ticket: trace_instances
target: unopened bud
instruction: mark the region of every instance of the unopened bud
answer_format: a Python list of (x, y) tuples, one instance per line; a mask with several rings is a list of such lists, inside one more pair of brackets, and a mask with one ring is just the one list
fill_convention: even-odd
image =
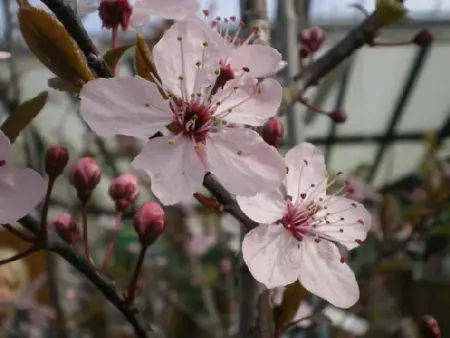
[(303, 29), (299, 36), (299, 39), (302, 45), (305, 49), (311, 53), (314, 53), (318, 51), (322, 45), (325, 40), (326, 36), (326, 34), (324, 30), (319, 27), (313, 27), (311, 28)]
[(267, 121), (262, 130), (262, 137), (266, 143), (273, 146), (277, 149), (279, 147), (284, 136), (284, 127), (282, 121), (279, 119), (274, 118), (268, 121)]
[(220, 270), (221, 274), (225, 275), (229, 275), (231, 273), (232, 269), (232, 264), (230, 260), (228, 259), (222, 259), (220, 262)]
[(422, 29), (424, 30), (419, 31), (411, 41), (421, 47), (424, 47), (432, 43), (434, 39), (434, 37), (432, 33), (428, 30), (426, 29)]
[(138, 209), (135, 215), (134, 220), (134, 226), (139, 238), (141, 245), (146, 246), (153, 244), (164, 231), (166, 226), (167, 220), (165, 212), (159, 203), (155, 202), (147, 202)]
[(329, 117), (336, 123), (343, 123), (347, 120), (347, 116), (345, 112), (345, 111), (339, 109), (334, 111), (330, 113), (329, 112)]
[(92, 192), (98, 184), (101, 178), (101, 171), (99, 167), (93, 158), (89, 157), (85, 157), (78, 160), (73, 166), (70, 172), (69, 178), (71, 185), (76, 188), (78, 197), (80, 201), (84, 203), (88, 201), (91, 196)]
[(109, 189), (109, 194), (111, 198), (115, 201), (116, 207), (117, 212), (121, 212), (125, 211), (132, 202), (139, 196), (140, 190), (138, 184), (137, 179), (134, 175), (128, 174), (124, 174), (115, 178), (112, 182)]
[(55, 146), (47, 149), (45, 156), (45, 170), (50, 179), (54, 180), (60, 175), (61, 175), (68, 162), (69, 158), (69, 154), (67, 148), (60, 146)]
[(59, 237), (72, 246), (81, 238), (78, 226), (76, 221), (74, 217), (67, 213), (58, 213), (54, 218), (51, 223), (52, 228)]
[(441, 338), (441, 331), (438, 323), (436, 319), (431, 316), (427, 315), (425, 315), (420, 319), (419, 324), (419, 329), (422, 335), (422, 337), (427, 338)]
[(99, 15), (102, 22), (102, 26), (108, 29), (116, 28), (120, 25), (125, 31), (128, 27), (130, 19), (132, 12), (132, 7), (128, 0), (101, 0), (99, 7)]

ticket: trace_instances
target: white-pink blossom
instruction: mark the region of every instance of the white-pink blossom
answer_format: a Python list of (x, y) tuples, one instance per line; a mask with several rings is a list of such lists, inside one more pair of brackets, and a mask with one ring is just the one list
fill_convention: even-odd
[(326, 191), (328, 184), (324, 158), (321, 152), (309, 143), (302, 143), (289, 151), (285, 157), (288, 168), (285, 184), (286, 195), (276, 191), (249, 197), (238, 196), (238, 204), (246, 214), (260, 225), (245, 236), (242, 245), (243, 258), (255, 279), (271, 288), (287, 285), (297, 280), (309, 291), (323, 298), (338, 307), (346, 308), (354, 305), (359, 298), (359, 289), (354, 273), (345, 262), (345, 252), (359, 246), (366, 237), (370, 226), (370, 217), (363, 205), (343, 196), (352, 189), (345, 185), (341, 190), (343, 195), (338, 192), (332, 195), (327, 195)]
[[(88, 82), (81, 91), (81, 114), (90, 127), (100, 136), (126, 135), (147, 139), (168, 125), (172, 135), (152, 138), (132, 163), (134, 168), (145, 172), (151, 177), (153, 193), (165, 204), (172, 204), (188, 199), (201, 188), (204, 175), (208, 172), (215, 174), (224, 186), (233, 194), (248, 196), (273, 190), (281, 183), (285, 173), (285, 162), (274, 148), (266, 144), (260, 136), (252, 129), (236, 126), (236, 124), (262, 125), (269, 118), (275, 115), (281, 102), (282, 89), (279, 83), (271, 78), (259, 81), (245, 73), (227, 83), (212, 96), (211, 92), (219, 75), (221, 54), (217, 44), (210, 40), (208, 31), (197, 22), (189, 19), (175, 23), (155, 46), (153, 50), (155, 65), (162, 82), (156, 79), (154, 84), (139, 77), (128, 77), (108, 79), (98, 79)], [(164, 99), (158, 90), (162, 90), (169, 99)]]
[(0, 131), (0, 224), (7, 224), (12, 223), (25, 216), (33, 210), (43, 198), (46, 190), (46, 182), (37, 172), (31, 169), (25, 169), (13, 172), (11, 167), (12, 161), (11, 145), (9, 139), (4, 133)]
[(12, 55), (8, 52), (4, 51), (0, 51), (0, 60), (5, 59), (9, 59), (11, 56)]

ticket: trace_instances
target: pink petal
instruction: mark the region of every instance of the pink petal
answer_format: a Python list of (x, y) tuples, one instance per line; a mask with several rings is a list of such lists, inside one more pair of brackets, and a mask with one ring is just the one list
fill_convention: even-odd
[[(259, 90), (255, 87), (257, 80), (246, 76), (245, 81), (245, 86), (236, 83), (236, 81), (229, 81), (221, 91), (220, 89), (214, 97), (214, 102), (220, 101), (220, 106), (218, 110), (219, 114), (226, 114), (225, 120), (230, 122), (244, 124), (259, 126), (264, 124), (268, 119), (276, 114), (280, 106), (282, 97), (282, 88), (278, 81), (271, 79), (267, 79), (261, 82), (258, 86)], [(254, 82), (254, 86), (249, 86), (250, 81)], [(236, 91), (235, 86), (236, 86), (240, 87)]]
[(182, 201), (191, 199), (193, 194), (201, 188), (205, 170), (195, 150), (194, 145), (190, 139), (181, 136), (176, 139), (174, 144), (169, 143), (170, 137), (158, 137), (148, 142), (139, 155), (135, 158), (131, 164), (136, 169), (143, 170), (150, 176), (152, 184), (152, 191), (164, 205), (171, 205)]
[[(327, 182), (326, 177), (326, 168), (323, 154), (315, 147), (309, 143), (301, 143), (288, 151), (285, 158), (288, 169), (288, 173), (286, 179), (286, 187), (288, 195), (293, 198), (293, 203), (295, 203), (300, 196), (300, 194), (306, 194), (306, 199), (311, 197), (316, 198), (325, 194), (326, 186)], [(310, 187), (313, 183), (314, 187)]]
[(169, 107), (169, 103), (162, 98), (157, 89), (156, 85), (137, 76), (135, 77), (126, 77), (106, 79), (98, 79), (88, 82), (82, 89), (80, 96), (81, 100), (80, 109), (80, 113), (91, 129), (101, 136), (112, 136), (118, 134), (143, 138), (147, 138), (153, 135), (160, 129), (164, 127), (172, 121), (173, 115)]
[(341, 196), (332, 196), (327, 198), (325, 203), (328, 208), (316, 214), (317, 219), (327, 216), (328, 223), (324, 221), (319, 224), (317, 224), (315, 230), (320, 233), (325, 237), (329, 239), (340, 243), (350, 250), (360, 245), (363, 240), (364, 242), (371, 225), (371, 217), (369, 213), (363, 205), (357, 202)]
[(301, 260), (299, 262), (300, 271), (299, 278), (300, 283), (310, 292), (324, 299), (337, 307), (344, 308), (348, 308), (354, 305), (359, 299), (359, 288), (354, 273), (346, 263), (341, 263), (339, 251), (333, 243), (323, 240), (318, 243), (311, 239), (304, 239), (300, 245)]
[(11, 56), (12, 55), (8, 52), (4, 51), (0, 51), (0, 60), (3, 59), (9, 59)]
[(236, 199), (242, 211), (255, 222), (270, 224), (274, 223), (282, 218), (286, 212), (286, 204), (281, 193), (277, 190), (270, 193), (261, 194), (262, 193), (251, 196), (237, 196)]
[(2, 172), (0, 179), (0, 224), (12, 223), (23, 217), (34, 210), (39, 203), (43, 199), (46, 189), (46, 182), (38, 173), (30, 169), (26, 169), (16, 172)]
[(233, 70), (241, 70), (245, 67), (250, 70), (249, 75), (255, 77), (268, 77), (277, 73), (280, 68), (280, 62), (282, 62), (282, 55), (275, 49), (269, 46), (253, 44), (240, 47), (234, 49), (230, 56), (230, 60), (229, 61)]
[[(154, 60), (156, 67), (165, 87), (176, 96), (190, 99), (190, 95), (194, 93), (198, 93), (200, 89), (214, 84), (217, 77), (214, 73), (219, 67), (220, 51), (215, 43), (209, 39), (208, 35), (205, 31), (205, 26), (193, 20), (188, 19), (176, 23), (169, 28), (153, 49)], [(201, 62), (201, 67), (197, 67), (198, 62)]]
[(253, 277), (268, 288), (273, 288), (287, 285), (297, 280), (299, 273), (299, 267), (298, 262), (299, 258), (297, 246), (298, 241), (294, 239), (292, 235), (281, 226), (275, 225), (260, 225), (249, 232), (244, 238), (242, 245), (242, 250), (243, 258), (249, 269)]
[(169, 19), (179, 20), (189, 16), (194, 15), (197, 10), (198, 5), (196, 0), (136, 0), (133, 9), (133, 13), (130, 20), (133, 20), (133, 16), (138, 15), (144, 15), (151, 16), (149, 15), (159, 16), (164, 18)]
[(211, 26), (207, 24), (205, 20), (200, 18), (196, 16), (193, 16), (187, 19), (194, 21), (202, 27), (205, 31), (208, 37), (208, 41), (210, 41), (216, 44), (220, 51), (220, 54), (223, 56), (222, 61), (230, 54), (231, 50), (230, 48), (231, 44), (226, 41), (216, 30), (211, 28)]
[(261, 192), (269, 192), (277, 189), (285, 174), (285, 164), (282, 157), (278, 153), (276, 149), (266, 144), (260, 136), (253, 130), (246, 128), (222, 128), (219, 132), (210, 134), (206, 141), (206, 149), (208, 168), (232, 194), (247, 196), (251, 196)]
[(302, 301), (293, 320), (291, 321), (299, 321), (296, 326), (302, 328), (306, 328), (312, 325), (313, 321), (309, 319), (301, 320), (312, 315), (314, 310), (312, 306), (307, 302), (306, 301)]
[(1, 168), (5, 169), (7, 165), (8, 166), (11, 159), (11, 146), (9, 138), (0, 130), (0, 161), (5, 161), (5, 162)]

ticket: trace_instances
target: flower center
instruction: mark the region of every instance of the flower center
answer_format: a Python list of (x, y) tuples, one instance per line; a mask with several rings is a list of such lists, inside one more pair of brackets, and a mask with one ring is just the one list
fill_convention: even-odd
[(103, 27), (110, 29), (117, 28), (120, 24), (122, 27), (125, 31), (128, 27), (130, 17), (132, 13), (132, 7), (128, 0), (101, 0), (99, 8), (99, 15), (101, 19)]
[(307, 205), (303, 204), (299, 204), (293, 205), (289, 199), (287, 203), (288, 209), (287, 214), (282, 218), (281, 223), (293, 236), (295, 238), (300, 241), (305, 237), (311, 234), (311, 230), (315, 228), (315, 214), (321, 210), (321, 207), (313, 202), (311, 202)]
[(212, 95), (216, 94), (218, 90), (223, 88), (227, 81), (231, 80), (235, 78), (233, 70), (232, 71), (231, 66), (229, 63), (225, 63), (221, 61), (220, 62), (220, 75), (218, 76), (213, 88), (211, 92)]
[(178, 99), (171, 101), (171, 108), (174, 114), (174, 120), (171, 125), (171, 129), (174, 134), (178, 134), (182, 133), (187, 136), (191, 137), (196, 143), (204, 142), (206, 136), (213, 124), (211, 116), (212, 116), (210, 107), (202, 104), (197, 101), (189, 102), (184, 102)]

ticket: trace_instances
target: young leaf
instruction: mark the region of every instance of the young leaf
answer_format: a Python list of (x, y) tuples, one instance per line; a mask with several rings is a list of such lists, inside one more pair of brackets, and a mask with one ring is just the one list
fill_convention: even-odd
[(154, 82), (154, 80), (151, 74), (157, 79), (160, 80), (159, 76), (155, 67), (153, 60), (152, 52), (142, 35), (138, 34), (136, 39), (135, 62), (135, 66), (137, 74), (145, 79), (149, 81)]
[(132, 45), (125, 45), (119, 47), (108, 50), (103, 56), (103, 59), (110, 69), (115, 69), (119, 61), (123, 55)]
[(4, 133), (10, 140), (11, 143), (13, 143), (22, 130), (35, 118), (45, 105), (47, 101), (48, 97), (48, 92), (44, 91), (39, 94), (35, 97), (24, 102), (8, 117), (6, 121), (2, 124), (1, 129)]
[(31, 52), (50, 70), (59, 77), (69, 83), (76, 86), (81, 86), (94, 78), (80, 49), (61, 23), (54, 17), (43, 10), (30, 7), (19, 8), (18, 14), (19, 24), (22, 35)]
[(283, 298), (282, 303), (279, 309), (279, 313), (278, 318), (275, 318), (276, 322), (277, 329), (284, 327), (291, 322), (294, 318), (300, 305), (301, 301), (305, 298), (307, 294), (307, 290), (297, 281), (286, 287), (283, 294)]
[(376, 7), (376, 11), (377, 17), (383, 25), (389, 25), (395, 23), (400, 20), (406, 18), (407, 11), (403, 4), (403, 1), (399, 0), (377, 0)]

